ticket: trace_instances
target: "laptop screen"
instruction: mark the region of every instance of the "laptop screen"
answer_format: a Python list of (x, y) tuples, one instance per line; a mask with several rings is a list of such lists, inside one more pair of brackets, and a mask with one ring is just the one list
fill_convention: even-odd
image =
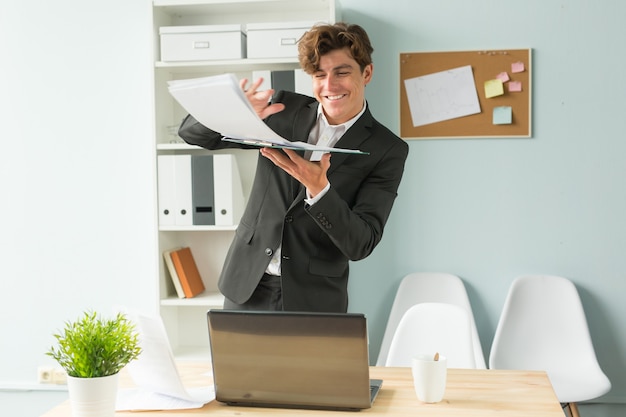
[(311, 313), (293, 312), (210, 310), (208, 314), (213, 370), (217, 400), (231, 404), (281, 407), (347, 409), (369, 408), (371, 404), (366, 320), (362, 314)]

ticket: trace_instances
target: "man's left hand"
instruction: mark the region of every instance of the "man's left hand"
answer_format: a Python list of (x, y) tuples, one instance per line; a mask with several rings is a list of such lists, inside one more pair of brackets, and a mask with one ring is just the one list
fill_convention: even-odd
[(319, 193), (328, 185), (327, 173), (330, 166), (330, 153), (323, 154), (320, 160), (315, 162), (305, 159), (292, 149), (277, 149), (265, 147), (260, 150), (262, 155), (271, 160), (274, 164), (282, 169), (305, 186), (311, 198), (315, 197)]

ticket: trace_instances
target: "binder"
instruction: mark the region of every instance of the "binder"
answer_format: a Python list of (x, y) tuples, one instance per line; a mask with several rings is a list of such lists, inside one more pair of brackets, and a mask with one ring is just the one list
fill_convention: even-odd
[(192, 193), (192, 198), (193, 212), (192, 219), (194, 225), (215, 225), (214, 194), (214, 180), (213, 155), (192, 155), (191, 159)]
[(216, 210), (215, 215), (215, 224), (220, 226), (233, 225), (238, 224), (244, 209), (244, 198), (239, 171), (235, 155), (225, 154), (218, 155), (213, 155), (215, 206)]
[(310, 75), (305, 72), (301, 69), (295, 69), (294, 72), (295, 92), (312, 97), (313, 95), (312, 79)]
[(175, 206), (175, 225), (180, 226), (188, 226), (193, 224), (192, 207), (192, 194), (191, 171), (191, 155), (174, 155)]
[[(310, 96), (313, 96), (312, 83), (312, 77), (301, 69), (296, 69), (292, 70), (279, 71), (261, 70), (253, 70), (252, 81), (255, 81), (262, 77), (263, 81), (257, 90), (261, 91), (273, 88), (277, 91), (282, 89)], [(278, 80), (278, 85), (274, 84), (272, 80)]]
[(245, 201), (238, 166), (235, 156), (231, 154), (217, 154), (213, 155), (158, 155), (158, 187), (159, 221), (160, 226), (182, 226), (205, 225), (230, 226), (237, 225), (243, 213)]
[(191, 172), (191, 155), (158, 155), (157, 162), (159, 221), (159, 226), (185, 226), (193, 224), (192, 209)]
[(276, 91), (284, 90), (287, 91), (295, 92), (295, 85), (294, 70), (278, 70), (271, 72), (271, 82), (272, 88)]
[(157, 159), (158, 200), (159, 217), (158, 217), (160, 226), (170, 226), (175, 224), (175, 210), (176, 202), (174, 168), (174, 155), (159, 155)]

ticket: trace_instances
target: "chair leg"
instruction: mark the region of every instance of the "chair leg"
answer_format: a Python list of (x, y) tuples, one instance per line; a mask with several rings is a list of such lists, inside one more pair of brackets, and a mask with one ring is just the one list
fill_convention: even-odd
[(573, 402), (569, 403), (567, 403), (564, 408), (567, 408), (568, 413), (570, 417), (580, 417), (580, 415), (578, 409), (577, 404)]

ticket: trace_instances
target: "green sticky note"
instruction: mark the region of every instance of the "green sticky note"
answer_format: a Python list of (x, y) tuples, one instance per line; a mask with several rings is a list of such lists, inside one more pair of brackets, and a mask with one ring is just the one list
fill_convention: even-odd
[(509, 106), (498, 106), (493, 109), (493, 125), (509, 124), (513, 123), (512, 122), (512, 108)]

